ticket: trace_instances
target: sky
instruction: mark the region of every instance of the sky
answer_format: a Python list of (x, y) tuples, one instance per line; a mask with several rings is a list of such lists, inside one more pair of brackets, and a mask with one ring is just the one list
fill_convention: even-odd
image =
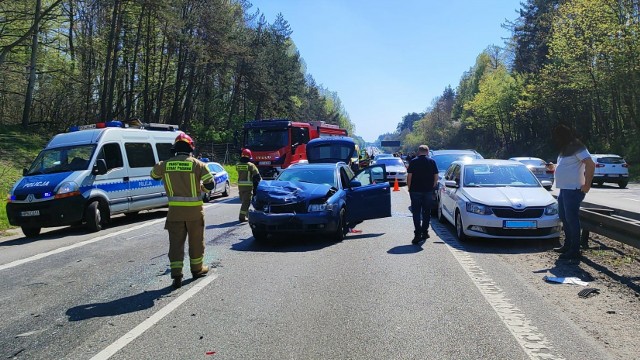
[(521, 0), (312, 0), (251, 0), (253, 12), (258, 8), (271, 24), (280, 12), (293, 31), (291, 36), (306, 64), (307, 71), (320, 86), (337, 93), (355, 128), (355, 134), (370, 142), (375, 141), (379, 135), (394, 132), (405, 114), (425, 112), (448, 85), (456, 88), (463, 74), (473, 66), (478, 55), (490, 45), (503, 46), (512, 33), (501, 26), (517, 18)]

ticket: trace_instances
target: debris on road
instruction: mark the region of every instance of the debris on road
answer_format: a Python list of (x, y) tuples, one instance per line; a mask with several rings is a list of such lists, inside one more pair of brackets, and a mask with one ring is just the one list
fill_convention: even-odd
[(566, 284), (572, 284), (584, 286), (588, 286), (590, 284), (587, 282), (585, 282), (580, 279), (576, 277), (554, 277), (544, 276), (543, 279), (544, 280), (548, 282), (552, 282)]
[(600, 294), (600, 290), (596, 288), (586, 288), (577, 293), (579, 296), (583, 298), (587, 298), (592, 295), (595, 295)]

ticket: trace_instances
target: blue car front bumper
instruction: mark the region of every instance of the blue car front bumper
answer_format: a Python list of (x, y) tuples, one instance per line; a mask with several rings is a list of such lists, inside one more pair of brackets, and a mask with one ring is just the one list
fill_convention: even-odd
[(281, 233), (296, 233), (303, 232), (318, 233), (333, 232), (337, 231), (338, 225), (338, 216), (328, 211), (305, 213), (266, 213), (259, 211), (251, 210), (248, 215), (249, 223), (252, 229), (272, 233), (280, 232)]

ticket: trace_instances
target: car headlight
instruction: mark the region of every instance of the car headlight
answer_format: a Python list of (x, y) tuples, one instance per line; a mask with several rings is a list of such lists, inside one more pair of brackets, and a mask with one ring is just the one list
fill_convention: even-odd
[(482, 204), (470, 202), (466, 204), (466, 208), (467, 212), (483, 215), (488, 215), (492, 214), (491, 208), (487, 206)]
[(332, 211), (333, 209), (333, 204), (323, 203), (321, 204), (310, 204), (308, 208), (308, 212), (313, 212), (328, 211)]
[(557, 203), (553, 203), (545, 207), (545, 215), (557, 215), (558, 213), (558, 203), (556, 202)]
[(61, 184), (56, 193), (58, 195), (60, 195), (75, 192), (79, 190), (78, 184), (72, 181), (68, 181), (70, 182), (65, 182)]

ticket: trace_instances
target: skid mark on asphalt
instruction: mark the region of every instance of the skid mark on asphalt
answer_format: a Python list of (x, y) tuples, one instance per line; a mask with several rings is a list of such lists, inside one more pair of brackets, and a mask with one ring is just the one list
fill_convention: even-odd
[(537, 329), (520, 309), (513, 304), (511, 300), (506, 297), (503, 291), (481, 267), (477, 265), (472, 257), (449, 231), (443, 225), (436, 222), (431, 222), (433, 226), (442, 240), (448, 245), (448, 248), (461, 266), (494, 310), (528, 356), (531, 359), (548, 359), (559, 360), (564, 358), (554, 353), (554, 350), (551, 344), (541, 332)]

